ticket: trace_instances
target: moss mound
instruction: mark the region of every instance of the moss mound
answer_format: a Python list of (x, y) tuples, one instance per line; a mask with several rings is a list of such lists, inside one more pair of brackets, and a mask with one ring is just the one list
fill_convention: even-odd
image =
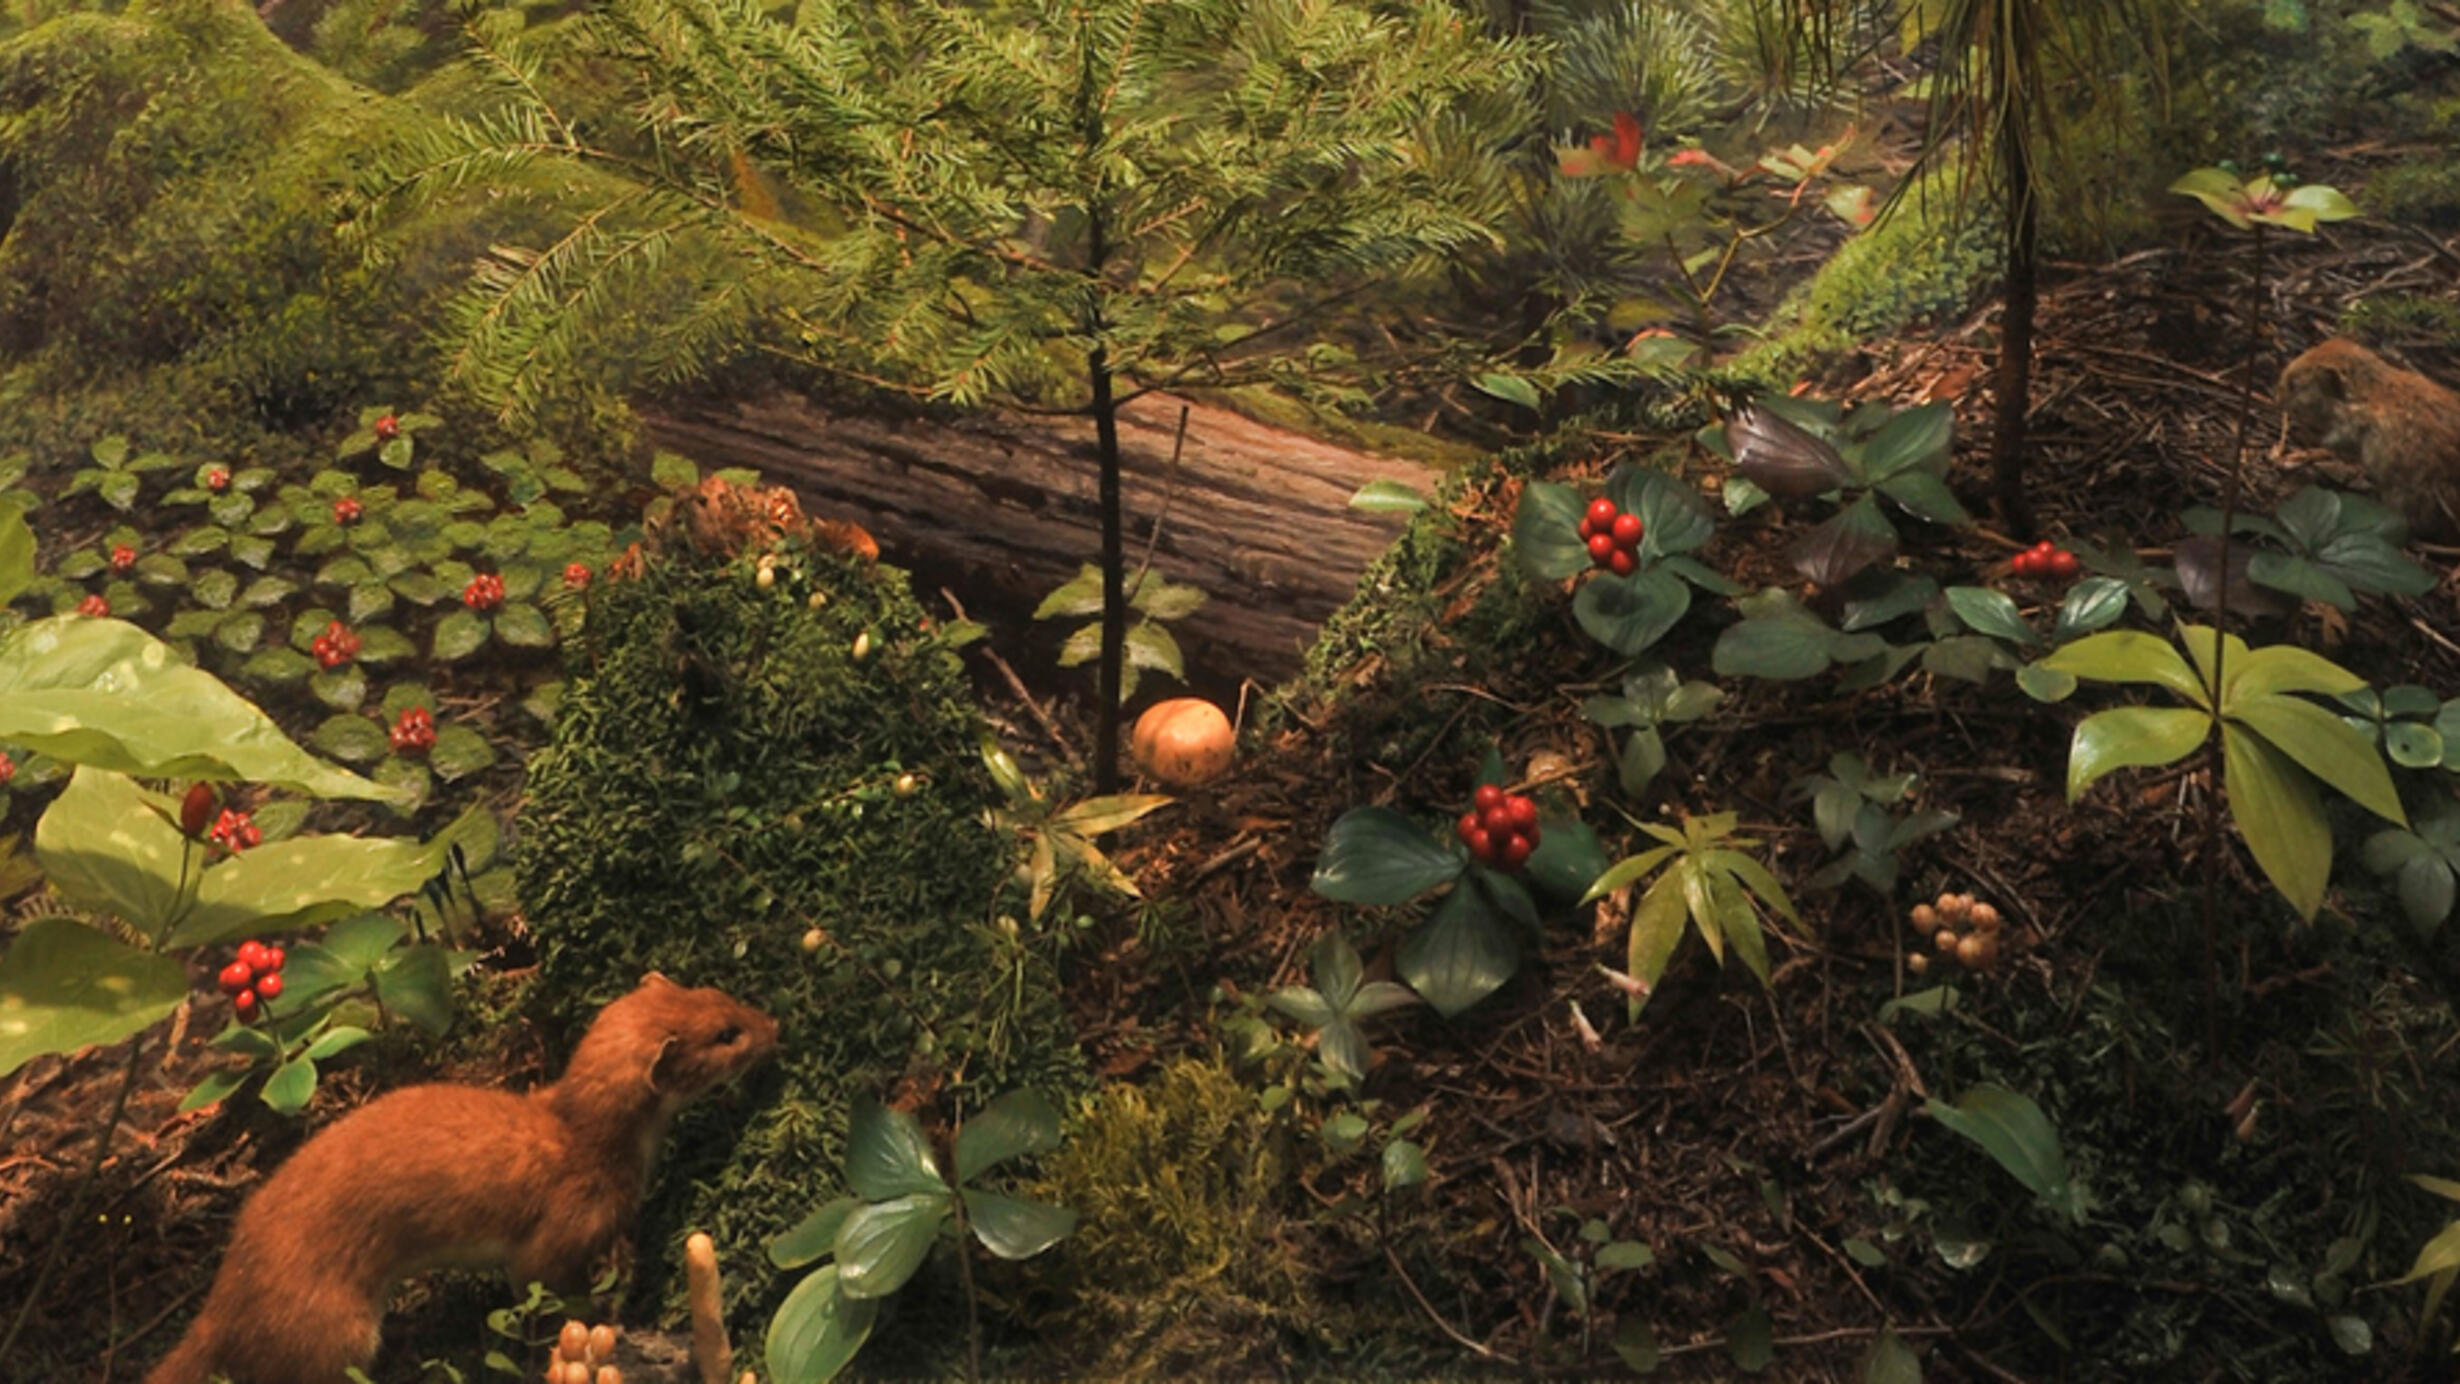
[(1060, 1326), (1049, 1338), (1068, 1342), (1068, 1358), (1050, 1363), (1082, 1378), (1255, 1378), (1285, 1372), (1285, 1336), (1318, 1334), (1327, 1323), (1283, 1205), (1296, 1176), (1284, 1139), (1257, 1107), (1253, 1092), (1218, 1062), (1182, 1058), (1145, 1086), (1104, 1087), (1060, 1149), (1047, 1157), (1038, 1196), (1078, 1210), (1079, 1227), (1034, 1274), (1038, 1286), (1061, 1295)]
[(540, 950), (534, 1002), (569, 1044), (600, 1006), (630, 989), (645, 969), (720, 988), (775, 1015), (783, 1026), (781, 1058), (738, 1091), (685, 1112), (674, 1129), (639, 1227), (633, 1308), (680, 1308), (680, 1239), (708, 1228), (725, 1248), (737, 1331), (753, 1341), (788, 1283), (769, 1271), (757, 1248), (840, 1190), (838, 1168), (851, 1100), (860, 1093), (998, 1092), (1023, 1083), (1063, 1095), (1081, 1076), (1047, 947), (995, 922), (1009, 878), (1010, 845), (982, 820), (998, 793), (977, 753), (981, 723), (952, 648), (930, 631), (901, 574), (810, 552), (783, 558), (774, 590), (757, 586), (749, 563), (652, 562), (645, 577), (596, 587), (552, 746), (531, 761), (518, 878)]

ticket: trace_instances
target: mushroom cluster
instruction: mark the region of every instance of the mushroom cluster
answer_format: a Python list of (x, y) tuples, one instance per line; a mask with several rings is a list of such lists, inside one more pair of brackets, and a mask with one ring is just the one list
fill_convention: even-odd
[[(1997, 968), (2007, 944), (2002, 916), (1996, 907), (1969, 894), (1943, 892), (1932, 902), (1915, 904), (1909, 912), (1909, 925), (1918, 938), (1929, 942), (1940, 960), (1957, 964), (1969, 971), (1986, 972)], [(1918, 951), (1907, 957), (1907, 965), (1918, 975), (1928, 970), (1932, 956)]]

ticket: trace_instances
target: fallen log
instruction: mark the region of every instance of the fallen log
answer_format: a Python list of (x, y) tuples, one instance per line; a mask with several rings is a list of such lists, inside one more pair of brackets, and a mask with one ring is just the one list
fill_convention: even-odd
[[(707, 468), (749, 467), (796, 490), (814, 516), (850, 518), (873, 532), (886, 560), (914, 570), (920, 593), (948, 584), (980, 615), (1021, 622), (1044, 595), (1098, 557), (1097, 466), (1090, 420), (984, 412), (957, 416), (854, 411), (784, 391), (707, 402), (671, 401), (641, 413), (648, 439)], [(1294, 673), (1319, 624), (1351, 596), (1360, 573), (1398, 534), (1404, 518), (1349, 509), (1349, 497), (1370, 481), (1391, 480), (1426, 494), (1437, 477), (1431, 466), (1352, 451), (1203, 404), (1153, 394), (1130, 404), (1122, 415), (1123, 491), (1131, 564), (1142, 554), (1157, 515), (1164, 518), (1152, 562), (1160, 576), (1207, 590), (1209, 603), (1175, 627), (1197, 682), (1235, 684), (1243, 676), (1275, 681)], [(1175, 469), (1170, 460), (1182, 405), (1188, 408), (1185, 446)]]

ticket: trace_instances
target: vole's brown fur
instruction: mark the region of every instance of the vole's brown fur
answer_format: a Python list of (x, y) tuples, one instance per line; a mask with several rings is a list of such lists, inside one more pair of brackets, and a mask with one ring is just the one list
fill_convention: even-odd
[(585, 1291), (591, 1266), (629, 1224), (666, 1125), (680, 1106), (731, 1079), (775, 1049), (775, 1021), (711, 988), (684, 988), (652, 972), (636, 990), (602, 1010), (559, 1080), (522, 1096), (479, 1087), (432, 1083), (386, 1094), (316, 1135), (262, 1185), (242, 1209), (206, 1303), (182, 1342), (147, 1376), (147, 1384), (203, 1384), (217, 1370), (241, 1384), (334, 1384), (374, 1360), (385, 1299), (401, 1277), (433, 1267), (506, 1268), (515, 1284), (537, 1280), (573, 1294)]
[(2460, 536), (2460, 395), (2417, 373), (2393, 366), (2366, 348), (2345, 339), (2330, 339), (2308, 350), (2285, 367), (2277, 390), (2293, 442), (2327, 448), (2343, 459), (2364, 465), (2384, 503), (2403, 515), (2414, 535), (2438, 540)]

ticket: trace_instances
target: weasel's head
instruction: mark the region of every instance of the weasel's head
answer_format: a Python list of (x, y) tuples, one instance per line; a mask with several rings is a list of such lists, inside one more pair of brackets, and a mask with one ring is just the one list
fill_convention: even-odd
[(682, 987), (656, 972), (649, 972), (634, 991), (604, 1009), (582, 1045), (585, 1050), (609, 1039), (608, 1046), (644, 1060), (647, 1084), (670, 1110), (730, 1081), (776, 1051), (779, 1030), (775, 1020), (711, 987)]

